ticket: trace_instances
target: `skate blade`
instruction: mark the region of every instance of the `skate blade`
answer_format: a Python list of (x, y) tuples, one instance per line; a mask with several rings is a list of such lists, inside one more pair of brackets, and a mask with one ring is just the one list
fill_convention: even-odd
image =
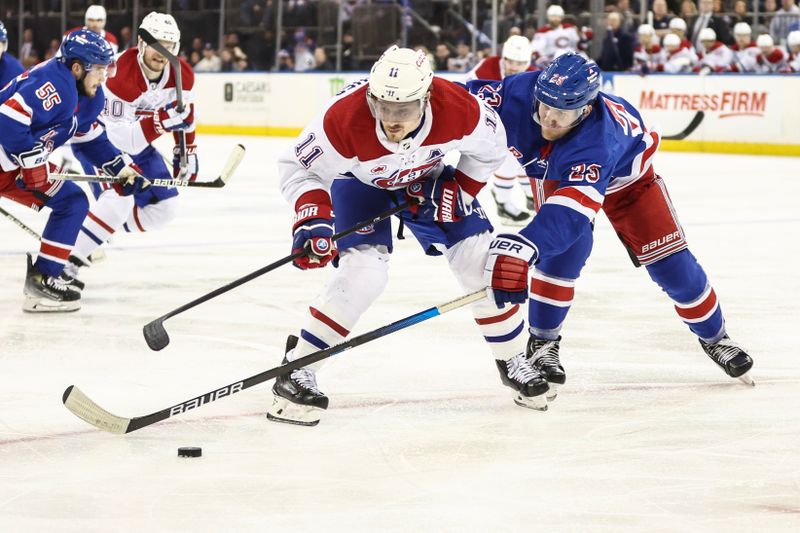
[(749, 372), (746, 372), (746, 373), (738, 377), (737, 379), (743, 383), (747, 385), (755, 387), (754, 386), (756, 385), (753, 379), (750, 377)]
[(66, 302), (58, 302), (38, 297), (26, 296), (23, 306), (23, 311), (29, 313), (45, 313), (68, 312), (73, 312), (80, 309), (80, 301)]
[(548, 410), (547, 395), (543, 394), (533, 397), (527, 397), (515, 392), (514, 397), (514, 402), (519, 406), (544, 412)]
[(546, 393), (546, 397), (548, 402), (555, 400), (558, 394), (558, 390), (560, 386), (558, 383), (548, 382), (549, 388), (548, 392)]
[(266, 415), (267, 419), (272, 421), (304, 426), (315, 426), (319, 423), (321, 416), (323, 410), (315, 407), (296, 404), (282, 397), (275, 397), (273, 404)]

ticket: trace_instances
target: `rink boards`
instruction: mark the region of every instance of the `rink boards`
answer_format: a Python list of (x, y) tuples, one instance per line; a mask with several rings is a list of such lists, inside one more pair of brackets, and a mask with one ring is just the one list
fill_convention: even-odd
[[(665, 136), (681, 132), (699, 110), (705, 112), (705, 120), (685, 141), (664, 141), (665, 150), (778, 155), (800, 155), (800, 107), (796, 103), (796, 95), (800, 93), (800, 75), (709, 75), (655, 75), (645, 76), (617, 74), (606, 75), (603, 90), (626, 98), (638, 107), (651, 127), (658, 128)], [(365, 77), (367, 73), (238, 73), (198, 74), (194, 91), (200, 132), (214, 134), (297, 136), (319, 111), (328, 99), (343, 89), (347, 84)], [(458, 76), (446, 75), (448, 79), (458, 80)]]

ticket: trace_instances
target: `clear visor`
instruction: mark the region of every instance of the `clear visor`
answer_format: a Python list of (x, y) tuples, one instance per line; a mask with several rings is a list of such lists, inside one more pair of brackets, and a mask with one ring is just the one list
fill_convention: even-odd
[(579, 124), (585, 116), (584, 110), (586, 106), (575, 109), (569, 109), (565, 110), (551, 107), (538, 101), (533, 116), (534, 121), (543, 127), (550, 129), (569, 129)]
[(523, 72), (530, 66), (530, 62), (519, 61), (503, 58), (504, 63), (504, 67), (507, 74), (515, 74)]
[[(161, 39), (157, 41), (168, 51), (174, 55), (178, 55), (179, 51), (179, 42), (173, 42)], [(139, 41), (140, 48), (142, 51), (149, 46), (140, 36)], [(155, 48), (150, 46), (150, 47), (154, 52), (159, 53)]]
[(112, 61), (112, 63), (108, 65), (91, 65), (85, 66), (87, 76), (90, 75), (104, 79), (112, 78), (116, 75), (117, 69), (117, 65), (116, 61)]
[(423, 115), (427, 98), (422, 99), (409, 102), (389, 102), (377, 99), (367, 91), (367, 100), (369, 108), (373, 117), (379, 121), (392, 123), (417, 121), (421, 119)]

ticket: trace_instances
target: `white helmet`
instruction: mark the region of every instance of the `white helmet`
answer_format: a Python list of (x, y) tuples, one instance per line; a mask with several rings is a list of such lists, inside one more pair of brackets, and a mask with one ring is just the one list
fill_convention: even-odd
[(752, 31), (751, 27), (748, 23), (744, 22), (740, 22), (734, 25), (734, 35), (751, 35)]
[(641, 24), (638, 29), (638, 34), (641, 35), (654, 35), (655, 31), (652, 25), (648, 24), (644, 23), (646, 24)]
[(141, 21), (140, 28), (147, 30), (156, 40), (174, 43), (172, 53), (177, 54), (179, 50), (181, 33), (175, 20), (171, 15), (162, 13), (151, 12)]
[(531, 60), (532, 51), (530, 42), (526, 37), (519, 35), (511, 35), (503, 45), (502, 52), (502, 57), (512, 61), (525, 62), (529, 63)]
[(395, 45), (387, 49), (373, 66), (368, 77), (369, 92), (374, 98), (389, 102), (409, 102), (424, 98), (433, 80), (433, 72), (426, 54), (421, 50), (417, 51), (407, 48), (402, 48)]
[(663, 44), (665, 48), (675, 47), (679, 47), (681, 43), (681, 40), (679, 36), (673, 33), (665, 35), (663, 39)]
[(716, 35), (715, 31), (711, 28), (706, 27), (702, 29), (699, 33), (699, 41), (716, 41)]
[(679, 17), (675, 17), (670, 20), (669, 25), (669, 30), (675, 30), (686, 31), (687, 27), (686, 21)]
[(89, 20), (101, 20), (105, 22), (107, 18), (106, 10), (103, 6), (99, 5), (90, 5), (87, 9), (85, 13), (85, 24), (89, 25), (88, 24)]
[(796, 46), (800, 45), (800, 30), (794, 30), (788, 34), (787, 39), (787, 45), (791, 47), (792, 46)]
[(761, 48), (764, 47), (774, 47), (774, 41), (770, 34), (763, 34), (758, 36), (756, 43), (757, 47)]
[(565, 14), (564, 9), (559, 5), (552, 5), (546, 10), (547, 17), (555, 17), (564, 18)]

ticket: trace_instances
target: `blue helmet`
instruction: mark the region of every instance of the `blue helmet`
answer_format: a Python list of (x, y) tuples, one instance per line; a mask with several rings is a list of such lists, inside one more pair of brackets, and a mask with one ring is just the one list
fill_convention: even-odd
[(6, 42), (7, 40), (7, 31), (2, 21), (0, 21), (0, 42)]
[(88, 70), (93, 65), (112, 65), (114, 62), (114, 53), (109, 43), (99, 34), (86, 29), (79, 29), (69, 34), (63, 41), (59, 50), (59, 60), (63, 63), (69, 66), (73, 60), (78, 60)]
[(556, 109), (578, 109), (593, 102), (597, 97), (600, 87), (600, 79), (601, 71), (595, 62), (577, 54), (570, 52), (557, 57), (537, 79), (534, 94), (536, 100)]

